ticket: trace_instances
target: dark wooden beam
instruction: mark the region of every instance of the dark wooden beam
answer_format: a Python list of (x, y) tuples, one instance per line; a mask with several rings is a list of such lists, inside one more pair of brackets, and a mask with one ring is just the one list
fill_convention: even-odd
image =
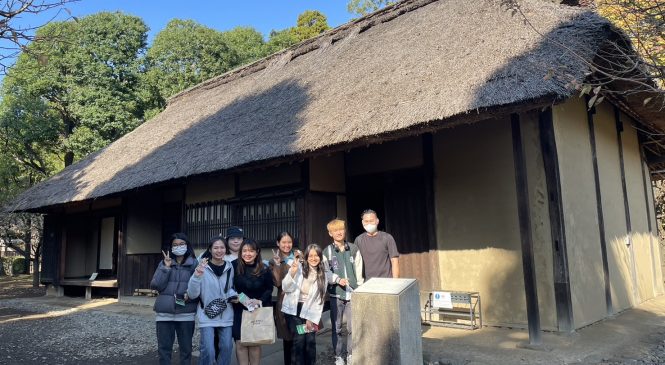
[(523, 144), (521, 132), (520, 119), (518, 114), (512, 114), (511, 118), (513, 153), (518, 213), (520, 232), (522, 257), (524, 281), (526, 300), (529, 335), (529, 344), (536, 345), (541, 343), (541, 330), (538, 301), (537, 288), (533, 248), (532, 227), (529, 201), (528, 178)]
[(126, 252), (127, 248), (127, 221), (129, 209), (128, 206), (127, 198), (123, 197), (121, 205), (119, 228), (117, 232), (118, 241), (117, 258), (117, 276), (118, 298), (124, 294), (125, 286), (127, 286), (129, 282), (127, 279), (127, 256)]
[(635, 255), (632, 240), (632, 226), (626, 180), (625, 167), (622, 138), (623, 126), (620, 116), (620, 112), (619, 108), (615, 106), (614, 111), (616, 130), (619, 153), (621, 179), (625, 218), (627, 244), (629, 247), (629, 252), (631, 264), (631, 275), (633, 298), (636, 302), (639, 302), (639, 293), (637, 289), (637, 276), (635, 262)]
[(591, 148), (595, 187), (598, 222), (598, 226), (600, 241), (600, 246), (603, 271), (605, 294), (606, 312), (609, 317), (613, 314), (613, 306), (611, 292), (611, 285), (609, 273), (609, 269), (607, 251), (607, 245), (604, 221), (604, 214), (602, 202), (602, 197), (597, 156), (597, 149), (595, 135), (595, 130), (593, 117), (596, 111), (594, 106), (593, 108), (587, 110), (587, 120), (589, 132), (589, 140)]
[(433, 137), (432, 133), (427, 133), (422, 136), (423, 160), (423, 171), (425, 183), (425, 206), (427, 217), (427, 233), (429, 244), (429, 253), (427, 253), (432, 274), (431, 277), (431, 284), (433, 288), (439, 288), (441, 285), (440, 281), (439, 264), (438, 256), (436, 253), (438, 249), (436, 234), (436, 223), (434, 175), (435, 175)]
[(567, 256), (567, 251), (560, 176), (558, 157), (551, 108), (548, 108), (539, 114), (539, 125), (541, 148), (545, 172), (548, 195), (548, 201), (553, 252), (553, 262), (555, 299), (557, 314), (557, 322), (559, 330), (565, 332), (570, 332), (574, 330), (573, 323), (572, 301)]

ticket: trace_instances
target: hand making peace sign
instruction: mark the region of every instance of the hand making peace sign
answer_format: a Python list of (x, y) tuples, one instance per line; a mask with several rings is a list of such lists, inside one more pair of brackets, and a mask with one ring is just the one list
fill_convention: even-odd
[(201, 277), (204, 273), (206, 265), (207, 267), (208, 262), (208, 258), (202, 258), (195, 270), (195, 273), (194, 273), (197, 277)]
[(172, 258), (170, 258), (170, 251), (166, 251), (166, 252), (162, 250), (163, 255), (164, 257), (163, 262), (164, 260), (164, 265), (168, 268), (170, 268), (171, 265), (173, 261), (172, 262)]

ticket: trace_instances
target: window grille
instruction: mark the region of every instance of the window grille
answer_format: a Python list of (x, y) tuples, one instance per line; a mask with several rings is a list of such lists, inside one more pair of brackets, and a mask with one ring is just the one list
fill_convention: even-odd
[(251, 238), (264, 245), (272, 245), (278, 233), (288, 231), (297, 236), (298, 224), (298, 218), (296, 210), (296, 197), (288, 197), (246, 201), (237, 201), (233, 202), (215, 201), (186, 205), (185, 210), (185, 230), (195, 248), (202, 249), (206, 248), (210, 238), (216, 235), (225, 235), (227, 228), (233, 225), (242, 227), (246, 237)]

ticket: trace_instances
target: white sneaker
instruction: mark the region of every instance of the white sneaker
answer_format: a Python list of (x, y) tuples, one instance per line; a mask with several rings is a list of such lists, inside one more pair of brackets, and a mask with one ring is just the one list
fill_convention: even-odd
[(338, 356), (336, 356), (335, 359), (335, 365), (345, 365), (344, 359), (342, 357)]
[(348, 354), (350, 355), (347, 355), (346, 361), (346, 365), (351, 365), (353, 364), (352, 359), (352, 354)]

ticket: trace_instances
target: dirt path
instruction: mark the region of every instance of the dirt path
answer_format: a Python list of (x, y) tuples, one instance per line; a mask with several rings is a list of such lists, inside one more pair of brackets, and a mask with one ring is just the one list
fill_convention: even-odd
[(0, 276), (0, 299), (20, 298), (33, 297), (37, 297), (45, 295), (46, 290), (44, 286), (42, 286), (35, 288), (32, 285), (32, 275), (18, 275), (16, 276)]

